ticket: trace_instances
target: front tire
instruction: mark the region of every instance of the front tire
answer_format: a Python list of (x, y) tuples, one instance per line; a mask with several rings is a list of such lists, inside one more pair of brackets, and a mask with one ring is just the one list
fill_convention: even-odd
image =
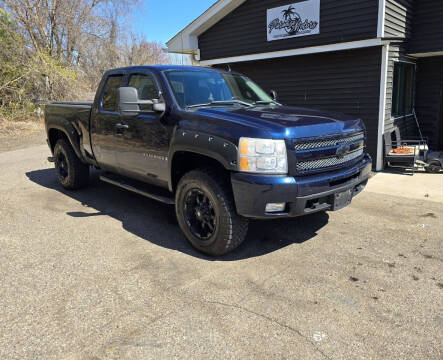
[(221, 256), (237, 248), (245, 239), (248, 227), (248, 220), (238, 215), (235, 210), (234, 200), (227, 181), (223, 181), (223, 176), (210, 169), (192, 170), (183, 176), (177, 187), (176, 198), (176, 213), (179, 224), (186, 237), (197, 250), (212, 256)]
[(54, 148), (54, 156), (55, 168), (58, 180), (63, 187), (68, 190), (76, 190), (86, 186), (89, 181), (89, 166), (81, 162), (75, 153), (71, 145), (64, 139), (59, 139)]

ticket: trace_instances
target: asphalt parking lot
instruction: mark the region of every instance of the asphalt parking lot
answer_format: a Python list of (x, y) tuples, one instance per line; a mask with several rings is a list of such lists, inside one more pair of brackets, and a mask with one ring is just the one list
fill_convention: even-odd
[(247, 240), (236, 252), (219, 259), (205, 257), (192, 249), (181, 234), (172, 208), (100, 182), (94, 172), (91, 186), (79, 192), (66, 192), (57, 184), (52, 166), (46, 160), (49, 151), (45, 145), (0, 154), (0, 359), (60, 359), (73, 360), (198, 358), (213, 359), (442, 359), (443, 307), (443, 203), (425, 197), (416, 199), (366, 191), (356, 198), (351, 206), (339, 212), (271, 222), (252, 222)]

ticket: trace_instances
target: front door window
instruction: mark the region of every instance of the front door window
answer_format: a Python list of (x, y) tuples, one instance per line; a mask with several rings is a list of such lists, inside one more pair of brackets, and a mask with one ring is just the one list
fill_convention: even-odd
[[(156, 83), (152, 75), (148, 74), (134, 74), (130, 76), (128, 86), (131, 87), (136, 88), (138, 92), (138, 96), (140, 100), (150, 100), (159, 98), (159, 91), (157, 87)], [(141, 105), (139, 110), (146, 111), (152, 111), (152, 105)]]

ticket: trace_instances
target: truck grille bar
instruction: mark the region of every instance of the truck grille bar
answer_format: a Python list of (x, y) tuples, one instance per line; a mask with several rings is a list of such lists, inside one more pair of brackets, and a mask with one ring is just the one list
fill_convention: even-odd
[[(323, 169), (341, 165), (356, 159), (363, 155), (364, 151), (365, 150), (362, 149), (349, 153), (342, 157), (335, 156), (316, 160), (312, 160), (304, 161), (297, 162), (297, 171), (300, 172), (308, 171), (312, 170)], [(343, 143), (343, 139), (341, 139), (340, 143)]]
[(364, 137), (364, 133), (361, 133), (350, 136), (350, 137), (330, 139), (320, 139), (305, 141), (298, 143), (294, 144), (294, 150), (298, 151), (302, 151), (312, 149), (324, 148), (329, 147), (337, 146), (343, 144), (352, 144), (358, 141), (363, 141), (365, 136)]

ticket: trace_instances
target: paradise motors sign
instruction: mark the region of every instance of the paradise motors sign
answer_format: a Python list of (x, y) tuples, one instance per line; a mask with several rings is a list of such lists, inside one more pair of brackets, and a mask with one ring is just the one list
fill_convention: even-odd
[(268, 41), (279, 40), (296, 37), (309, 35), (320, 34), (320, 0), (310, 0), (302, 2), (267, 10), (267, 35)]

